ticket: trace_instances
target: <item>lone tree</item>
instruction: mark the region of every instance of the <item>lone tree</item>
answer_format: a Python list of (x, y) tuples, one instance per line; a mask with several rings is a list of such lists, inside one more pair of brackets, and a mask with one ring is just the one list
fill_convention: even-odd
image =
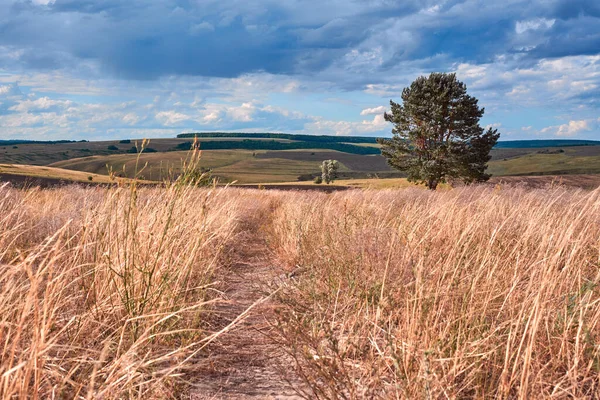
[(421, 76), (402, 92), (402, 105), (390, 100), (391, 112), (384, 114), (385, 120), (394, 124), (391, 139), (377, 139), (382, 146), (382, 155), (386, 157), (389, 165), (395, 168), (408, 173), (408, 180), (412, 182), (423, 183), (431, 190), (435, 190), (438, 184), (445, 182), (447, 178), (456, 178), (468, 183), (487, 181), (491, 175), (485, 173), (492, 149), (500, 136), (496, 129), (489, 128), (486, 132), (478, 123), (484, 112), (484, 108), (479, 108), (477, 99), (467, 94), (465, 84), (457, 80), (456, 74), (433, 73), (427, 77)]
[(321, 177), (323, 182), (327, 184), (331, 183), (337, 178), (338, 162), (335, 160), (325, 160), (322, 162), (321, 169), (322, 173)]

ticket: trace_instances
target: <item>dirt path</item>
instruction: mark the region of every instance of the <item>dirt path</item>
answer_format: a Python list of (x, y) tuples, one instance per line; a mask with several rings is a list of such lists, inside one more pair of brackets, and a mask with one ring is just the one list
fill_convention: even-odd
[[(273, 340), (274, 334), (268, 321), (273, 321), (273, 302), (268, 299), (251, 309), (246, 318), (233, 329), (220, 337), (210, 346), (211, 367), (200, 372), (199, 381), (191, 397), (196, 400), (213, 399), (301, 399), (290, 382), (298, 388), (299, 382), (293, 375), (292, 361)], [(264, 239), (253, 224), (247, 223), (247, 227), (236, 241), (239, 245), (233, 253), (233, 262), (231, 268), (223, 278), (226, 301), (216, 307), (216, 318), (213, 330), (224, 328), (252, 305), (276, 289), (276, 285), (268, 282), (277, 282), (281, 272), (269, 261), (269, 253)]]

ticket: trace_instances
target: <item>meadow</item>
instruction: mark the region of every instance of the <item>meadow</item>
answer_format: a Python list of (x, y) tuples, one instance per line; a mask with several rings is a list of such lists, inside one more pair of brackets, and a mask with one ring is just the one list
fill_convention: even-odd
[[(397, 398), (594, 398), (600, 387), (600, 273), (600, 190), (588, 191), (552, 184), (539, 188), (506, 185), (462, 187), (430, 192), (419, 188), (351, 190), (333, 193), (252, 190), (228, 187), (202, 188), (179, 184), (145, 188), (123, 183), (119, 186), (14, 189), (7, 185), (0, 187), (0, 397), (31, 398), (179, 398), (197, 393), (197, 379), (210, 380), (220, 351), (212, 345), (236, 329), (247, 329), (244, 335), (268, 337), (270, 352), (285, 352), (291, 359), (285, 367), (301, 396), (327, 399)], [(237, 261), (247, 272), (260, 267), (255, 283), (242, 280), (242, 285), (261, 285), (261, 300), (271, 304), (257, 315), (271, 327), (267, 335), (251, 326), (235, 328), (252, 310), (215, 325), (214, 320), (231, 305), (231, 266)], [(259, 255), (261, 265), (249, 263), (248, 252)], [(227, 379), (214, 392), (227, 397)], [(233, 346), (243, 360), (243, 346)]]
[(215, 337), (206, 329), (205, 316), (211, 303), (215, 301), (213, 275), (224, 250), (233, 240), (239, 215), (243, 212), (239, 199), (213, 191), (199, 191), (175, 186), (158, 189), (139, 189), (135, 187), (85, 188), (74, 186), (45, 190), (34, 188), (19, 191), (4, 183), (0, 191), (0, 398), (166, 398), (177, 392), (179, 383), (175, 378), (181, 375), (195, 355)]

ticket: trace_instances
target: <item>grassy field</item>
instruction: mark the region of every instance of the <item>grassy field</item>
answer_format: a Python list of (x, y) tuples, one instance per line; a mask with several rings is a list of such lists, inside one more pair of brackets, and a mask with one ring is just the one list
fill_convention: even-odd
[[(0, 192), (0, 337), (5, 338), (0, 345), (0, 398), (171, 398), (180, 396), (181, 381), (177, 379), (189, 366), (188, 361), (215, 337), (205, 319), (212, 302), (218, 300), (218, 294), (210, 290), (225, 247), (231, 243), (242, 211), (239, 197), (175, 186), (160, 189), (66, 187), (49, 190), (17, 190), (2, 186)], [(192, 204), (203, 212), (191, 211)]]
[[(131, 140), (130, 143), (120, 143), (120, 141), (98, 141), (82, 142), (47, 144), (32, 144), (0, 145), (0, 164), (14, 164), (47, 165), (57, 162), (77, 158), (95, 156), (107, 156), (126, 152), (132, 148), (136, 143), (140, 144), (142, 140)], [(151, 139), (148, 147), (160, 152), (165, 152), (172, 151), (178, 145), (182, 143), (191, 142), (191, 139), (169, 138), (165, 139)], [(203, 141), (223, 141), (223, 138), (203, 138)], [(227, 141), (255, 140), (253, 139), (235, 138), (226, 138)], [(271, 139), (280, 142), (292, 142), (291, 140), (283, 139)], [(109, 146), (115, 146), (118, 150), (108, 150)]]
[(60, 168), (27, 165), (9, 164), (0, 164), (0, 180), (2, 176), (10, 176), (14, 175), (27, 177), (78, 182), (95, 183), (115, 183), (108, 175), (102, 174), (90, 173), (73, 170), (67, 170)]
[[(340, 173), (358, 173), (364, 175), (375, 172), (380, 168), (385, 172), (390, 172), (381, 156), (367, 156), (350, 154), (326, 150), (296, 151), (258, 151), (236, 150), (203, 150), (200, 166), (212, 169), (214, 175), (224, 182), (255, 183), (297, 181), (299, 176), (309, 174), (317, 174), (320, 170), (320, 165), (323, 160), (332, 158), (341, 161)], [(109, 165), (117, 174), (130, 177), (135, 176), (135, 166), (137, 158), (136, 154), (122, 154), (106, 156), (94, 156), (63, 161), (51, 164), (54, 167), (96, 173), (107, 173)], [(188, 152), (144, 153), (140, 158), (140, 166), (148, 165), (142, 172), (144, 178), (150, 180), (160, 180), (180, 171), (183, 161), (188, 157)]]
[(279, 257), (279, 264), (288, 266), (295, 279), (278, 294), (283, 310), (279, 312), (280, 341), (294, 355), (304, 380), (319, 398), (499, 398), (595, 398), (600, 388), (599, 370), (600, 354), (600, 293), (596, 290), (598, 283), (600, 193), (558, 188), (542, 190), (475, 187), (431, 193), (424, 190), (336, 192), (332, 194), (300, 193), (277, 195), (279, 207), (275, 212), (269, 240)]
[(600, 173), (600, 155), (584, 156), (580, 156), (575, 153), (547, 154), (528, 154), (504, 160), (496, 160), (489, 163), (489, 172), (495, 175), (529, 175), (552, 174), (591, 174)]
[[(49, 190), (0, 188), (0, 337), (11, 338), (0, 345), (0, 398), (192, 398), (194, 380), (211, 379), (214, 368), (231, 369), (257, 361), (269, 363), (276, 353), (292, 355), (283, 370), (307, 397), (324, 399), (395, 398), (594, 398), (600, 389), (600, 276), (598, 272), (600, 225), (600, 192), (554, 187), (535, 189), (505, 185), (484, 185), (431, 192), (410, 187), (399, 190), (353, 190), (334, 193), (267, 191), (230, 188), (205, 189), (175, 185), (160, 188), (64, 187)], [(255, 319), (272, 330), (265, 336), (256, 325), (241, 323), (251, 307), (216, 328), (213, 321), (231, 310), (232, 299), (252, 293), (258, 284), (268, 306), (257, 312)], [(243, 255), (238, 264), (246, 270), (257, 268), (254, 281), (240, 280), (224, 301), (222, 293), (231, 288), (229, 267), (236, 253)], [(245, 354), (255, 348), (233, 341), (254, 336), (269, 339), (269, 353)], [(231, 333), (224, 357), (216, 358), (220, 347), (207, 344)], [(213, 388), (229, 385), (228, 375), (216, 376)], [(247, 255), (261, 261), (256, 267)], [(240, 356), (243, 364), (230, 364)]]
[[(318, 175), (321, 160), (334, 159), (340, 161), (340, 179), (364, 179), (369, 177), (396, 178), (403, 176), (388, 167), (383, 156), (350, 154), (328, 150), (253, 151), (243, 150), (204, 150), (202, 156), (202, 166), (213, 169), (213, 174), (220, 178), (222, 182), (257, 183), (275, 183), (297, 181), (300, 176)], [(564, 148), (563, 153), (556, 149), (502, 149), (494, 150), (489, 170), (495, 176), (532, 175), (593, 174), (600, 173), (600, 146)], [(120, 174), (125, 166), (124, 176), (133, 176), (136, 154), (120, 154), (85, 157), (50, 164), (54, 167), (76, 170), (100, 174), (107, 173), (107, 164)], [(182, 161), (186, 158), (187, 152), (168, 152), (166, 153), (152, 153), (141, 155), (142, 164), (149, 163), (143, 173), (144, 178), (151, 180), (159, 180), (180, 169)]]
[[(382, 156), (354, 154), (325, 149), (277, 150), (249, 150), (232, 149), (228, 150), (203, 150), (202, 167), (211, 169), (213, 174), (223, 183), (236, 182), (243, 184), (254, 183), (276, 183), (309, 181), (320, 172), (320, 163), (327, 159), (337, 159), (340, 163), (339, 178), (343, 180), (374, 178), (403, 178), (403, 174), (390, 168)], [(48, 144), (26, 144), (0, 147), (0, 163), (10, 164), (47, 166), (98, 175), (107, 175), (110, 170), (123, 177), (132, 177), (136, 175), (137, 155), (125, 153), (135, 144), (115, 141)], [(523, 143), (528, 147), (517, 148), (504, 145), (493, 150), (488, 170), (495, 176), (564, 175), (572, 174), (587, 175), (600, 173), (600, 146), (570, 146), (536, 147), (536, 145), (554, 143), (549, 141), (537, 143)], [(191, 139), (153, 139), (148, 146), (157, 152), (143, 153), (138, 169), (143, 168), (140, 176), (147, 180), (160, 181), (176, 176), (180, 172), (183, 160), (187, 157), (187, 151), (173, 151), (178, 144), (191, 141)], [(255, 138), (203, 137), (204, 141), (222, 141), (259, 140)], [(88, 178), (65, 171), (62, 179), (83, 181)], [(356, 146), (379, 146), (371, 143), (351, 143)], [(395, 185), (393, 180), (388, 184), (377, 183), (373, 186)], [(291, 140), (275, 138), (270, 140), (287, 142)], [(108, 150), (109, 146), (116, 146), (117, 150)], [(53, 170), (54, 175), (60, 174), (60, 170)]]

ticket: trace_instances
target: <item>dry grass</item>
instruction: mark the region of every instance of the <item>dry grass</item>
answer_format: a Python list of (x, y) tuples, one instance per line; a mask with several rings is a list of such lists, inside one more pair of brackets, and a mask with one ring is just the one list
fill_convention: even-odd
[(5, 185), (0, 188), (0, 398), (164, 398), (177, 397), (192, 358), (214, 336), (205, 330), (204, 313), (215, 296), (210, 294), (214, 273), (223, 247), (231, 241), (241, 207), (237, 200), (222, 189), (209, 190), (180, 185), (152, 189), (124, 188), (63, 188), (52, 190), (14, 190)]
[(337, 399), (381, 398), (424, 399), (466, 398), (597, 398), (600, 386), (600, 190), (589, 192), (558, 187), (538, 190), (475, 187), (434, 193), (412, 189), (400, 191), (355, 191), (330, 194), (273, 193), (280, 201), (271, 229), (271, 243), (283, 263), (294, 269), (292, 282), (280, 293), (281, 309), (279, 316), (280, 338), (297, 361), (299, 371), (312, 390), (311, 397)]
[(175, 183), (161, 188), (89, 188), (67, 187), (50, 190), (0, 188), (0, 398), (178, 398), (185, 390), (184, 384), (202, 360), (210, 360), (210, 354), (196, 355), (215, 335), (206, 330), (206, 316), (218, 296), (211, 293), (225, 247), (249, 245), (248, 233), (267, 235), (269, 249), (259, 249), (292, 272), (277, 294), (279, 341), (296, 359), (297, 369), (310, 389), (309, 398), (350, 399), (372, 398), (431, 399), (458, 398), (595, 398), (600, 386), (600, 192), (554, 187), (539, 189), (498, 186), (456, 188), (434, 193), (414, 188), (399, 190), (356, 190), (327, 194), (222, 188), (201, 189)]
[[(107, 175), (96, 174), (51, 167), (29, 165), (7, 164), (0, 164), (0, 178), (3, 175), (12, 175), (25, 176), (33, 178), (43, 178), (88, 183), (117, 183), (117, 179), (112, 178)], [(119, 177), (118, 181), (127, 181), (127, 180)]]

